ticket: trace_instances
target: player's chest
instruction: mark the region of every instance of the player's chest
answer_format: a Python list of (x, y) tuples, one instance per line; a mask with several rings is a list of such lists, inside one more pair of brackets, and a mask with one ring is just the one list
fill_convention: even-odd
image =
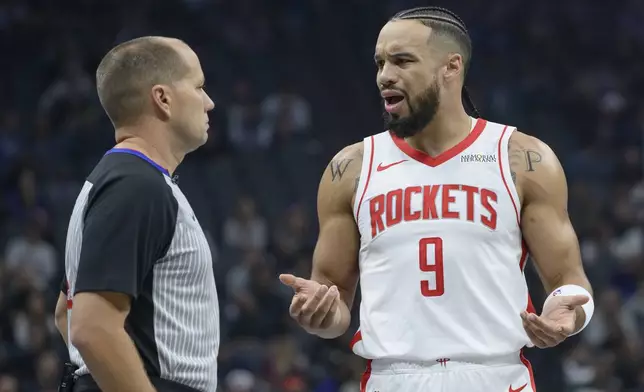
[(401, 227), (406, 227), (410, 230), (457, 230), (474, 235), (496, 231), (502, 225), (511, 205), (502, 181), (483, 172), (478, 177), (470, 173), (466, 175), (444, 175), (440, 176), (422, 175), (404, 175), (399, 177), (376, 180), (368, 188), (362, 203), (359, 226), (362, 236), (374, 239), (393, 229), (398, 233)]

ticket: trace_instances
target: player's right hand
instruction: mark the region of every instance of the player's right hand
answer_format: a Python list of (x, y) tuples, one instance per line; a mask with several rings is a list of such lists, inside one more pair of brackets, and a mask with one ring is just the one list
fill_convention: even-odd
[(299, 323), (303, 328), (312, 333), (318, 330), (323, 330), (328, 328), (333, 325), (335, 318), (340, 315), (338, 310), (340, 298), (339, 292), (336, 286), (329, 287), (314, 281), (305, 279), (289, 274), (283, 274), (278, 277), (282, 283), (290, 287), (294, 290), (294, 295), (289, 310), (291, 317)]

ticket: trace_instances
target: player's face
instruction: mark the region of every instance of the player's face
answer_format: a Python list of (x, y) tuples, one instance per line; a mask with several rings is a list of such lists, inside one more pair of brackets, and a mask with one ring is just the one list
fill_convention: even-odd
[(382, 29), (378, 38), (374, 57), (377, 68), (377, 83), (383, 99), (385, 126), (399, 137), (409, 137), (421, 131), (434, 118), (439, 106), (441, 89), (439, 84), (438, 61), (432, 55), (428, 42), (431, 29), (416, 21), (400, 20), (387, 23)]
[(173, 110), (173, 128), (176, 129), (181, 142), (185, 145), (189, 152), (201, 146), (207, 141), (209, 124), (208, 112), (214, 108), (214, 103), (204, 90), (204, 75), (197, 55), (190, 49), (186, 47), (180, 50), (185, 62), (189, 65), (190, 70), (184, 78), (174, 83), (174, 88), (176, 95), (176, 106)]

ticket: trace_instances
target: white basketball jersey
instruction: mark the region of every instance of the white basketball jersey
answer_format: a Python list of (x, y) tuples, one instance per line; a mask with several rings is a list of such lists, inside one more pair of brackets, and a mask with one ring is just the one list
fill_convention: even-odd
[(529, 342), (519, 315), (528, 306), (529, 300), (523, 269), (527, 255), (519, 226), (520, 204), (508, 162), (508, 139), (516, 128), (472, 118), (472, 131), (462, 142), (435, 158), (410, 147), (404, 140), (385, 132), (364, 139), (364, 159), (354, 210), (361, 237), (359, 260), (361, 289), (360, 328), (351, 344), (354, 353), (369, 359), (387, 359), (407, 361), (473, 360), (516, 353)]

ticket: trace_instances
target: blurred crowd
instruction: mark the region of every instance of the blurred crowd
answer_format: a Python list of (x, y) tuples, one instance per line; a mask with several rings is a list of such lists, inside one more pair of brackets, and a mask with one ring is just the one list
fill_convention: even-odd
[[(190, 200), (211, 241), (223, 323), (220, 359), (220, 387), (222, 392), (355, 392), (365, 363), (348, 351), (351, 334), (329, 342), (308, 336), (288, 319), (289, 290), (279, 285), (277, 274), (287, 271), (308, 277), (317, 230), (315, 197), (320, 176), (331, 155), (345, 145), (382, 130), (372, 51), (380, 26), (395, 12), (420, 3), (404, 0), (237, 0), (91, 1), (4, 0), (0, 5), (0, 234), (0, 392), (55, 392), (66, 349), (53, 324), (53, 311), (62, 274), (64, 242), (70, 211), (85, 176), (113, 143), (113, 132), (96, 98), (93, 73), (103, 54), (118, 42), (141, 35), (164, 35), (182, 38), (197, 50), (206, 74), (207, 89), (218, 105), (212, 115), (209, 144), (189, 156), (179, 170), (179, 184)], [(644, 120), (644, 1), (591, 2), (582, 0), (523, 2), (499, 0), (446, 0), (433, 2), (456, 11), (468, 25), (475, 46), (468, 84), (478, 108), (488, 120), (513, 124), (548, 143), (559, 156), (568, 176), (570, 204), (569, 213), (579, 236), (585, 267), (595, 290), (596, 313), (588, 329), (556, 348), (547, 350), (528, 349), (540, 392), (644, 392), (644, 262), (642, 254), (644, 218), (643, 148)], [(527, 279), (537, 308), (546, 296), (533, 269), (528, 266)]]

